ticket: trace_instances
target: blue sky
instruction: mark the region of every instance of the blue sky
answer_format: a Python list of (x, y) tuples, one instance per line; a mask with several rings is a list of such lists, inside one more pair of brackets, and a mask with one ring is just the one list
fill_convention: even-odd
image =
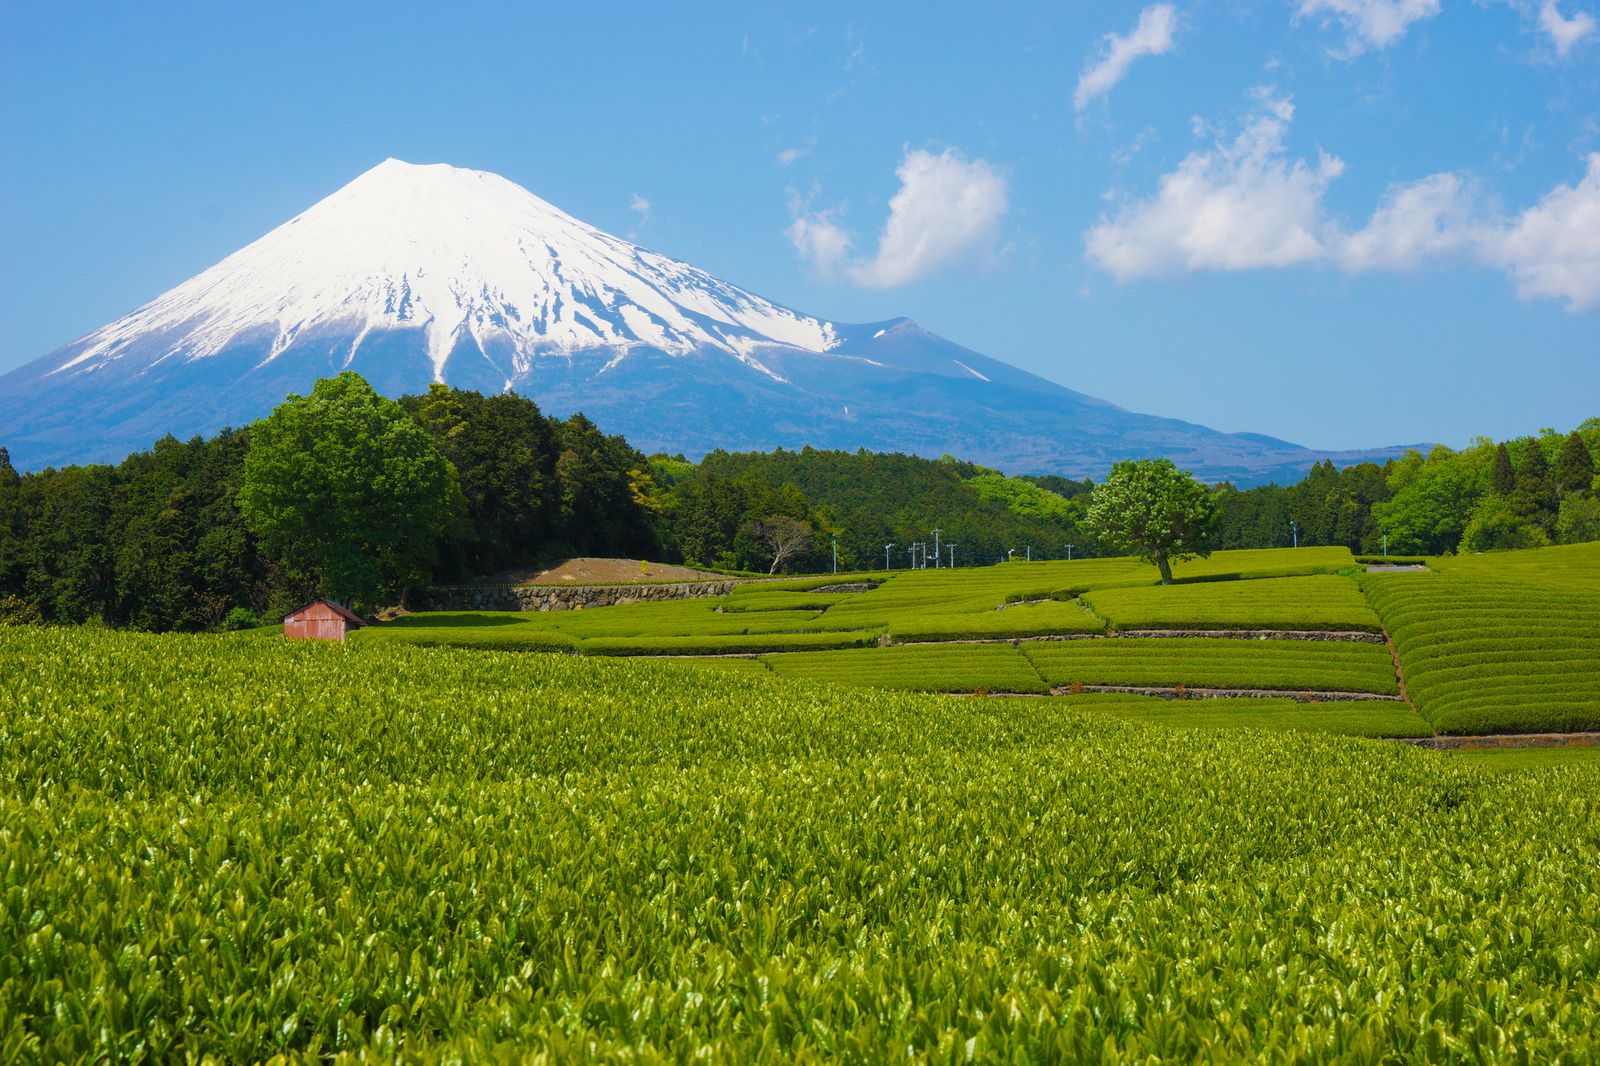
[(209, 5), (9, 5), (0, 20), (0, 309), (4, 372), (121, 315), (271, 229), (386, 157), (495, 170), (581, 218), (809, 313), (857, 323), (904, 315), (955, 341), (1126, 407), (1333, 448), (1516, 435), (1600, 415), (1600, 7), (1594, 0), (1173, 0), (1171, 4), (947, 5), (698, 5), (670, 15), (655, 6)]

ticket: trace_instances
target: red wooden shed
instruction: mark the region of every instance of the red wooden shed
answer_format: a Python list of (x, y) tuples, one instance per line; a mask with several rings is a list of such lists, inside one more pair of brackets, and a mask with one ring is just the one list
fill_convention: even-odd
[(292, 639), (344, 640), (347, 632), (365, 624), (361, 618), (342, 606), (327, 600), (317, 600), (284, 616), (284, 635)]

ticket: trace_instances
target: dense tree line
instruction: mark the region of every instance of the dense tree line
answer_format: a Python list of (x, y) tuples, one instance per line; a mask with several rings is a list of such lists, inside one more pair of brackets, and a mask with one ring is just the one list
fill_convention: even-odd
[[(1035, 559), (1102, 553), (1084, 518), (1093, 484), (1057, 477), (1011, 477), (955, 459), (840, 451), (713, 452), (698, 463), (662, 455), (648, 458), (581, 415), (556, 420), (517, 394), (487, 395), (440, 386), (391, 404), (352, 374), (320, 384), (304, 402), (347, 403), (366, 412), (322, 435), (340, 448), (375, 450), (403, 461), (367, 494), (304, 478), (339, 473), (316, 449), (317, 431), (284, 410), (250, 427), (181, 442), (169, 437), (119, 463), (18, 473), (0, 447), (0, 621), (102, 622), (148, 630), (202, 630), (273, 616), (341, 582), (394, 602), (419, 585), (467, 580), (575, 555), (629, 556), (762, 572), (825, 572), (836, 542), (840, 570), (882, 568), (886, 543), (894, 567), (908, 566), (912, 543), (955, 545), (958, 566), (990, 564), (1031, 551)], [(1358, 552), (1399, 554), (1489, 550), (1600, 539), (1600, 418), (1564, 436), (1556, 433), (1347, 467), (1321, 463), (1294, 486), (1212, 487), (1208, 550), (1289, 545), (1345, 545)], [(318, 517), (338, 510), (344, 532), (312, 553), (313, 533), (331, 536)], [(370, 529), (403, 534), (378, 547), (363, 538)], [(433, 486), (408, 498), (393, 478)], [(246, 489), (251, 469), (279, 491)], [(284, 514), (296, 500), (308, 502), (297, 527)]]
[[(327, 590), (328, 560), (306, 558), (306, 530), (282, 532), (247, 521), (240, 504), (252, 442), (271, 421), (184, 442), (169, 437), (119, 463), (18, 473), (0, 447), (0, 621), (88, 622), (152, 630), (201, 630), (279, 614)], [(449, 462), (461, 502), (459, 520), (442, 522), (437, 538), (392, 564), (403, 586), (452, 581), (561, 554), (658, 554), (656, 501), (651, 494), (648, 461), (619, 437), (605, 435), (580, 414), (564, 420), (546, 417), (528, 400), (512, 395), (488, 397), (436, 385), (426, 396), (404, 398), (400, 405), (424, 432), (426, 448)], [(439, 515), (395, 513), (391, 485), (368, 500), (345, 500), (350, 515), (321, 514), (321, 520), (371, 526), (407, 523), (426, 529)], [(305, 437), (295, 439), (272, 461), (290, 465), (305, 446)], [(396, 600), (407, 590), (389, 584), (381, 591)], [(410, 569), (420, 559), (425, 573)]]
[(1359, 553), (1377, 554), (1386, 543), (1391, 554), (1436, 554), (1530, 547), (1600, 539), (1600, 484), (1596, 483), (1596, 455), (1600, 453), (1600, 419), (1591, 419), (1566, 435), (1552, 431), (1499, 444), (1483, 438), (1459, 452), (1439, 445), (1426, 456), (1414, 451), (1383, 464), (1364, 463), (1337, 470), (1329, 462), (1320, 463), (1300, 482), (1289, 487), (1267, 486), (1240, 491), (1223, 484), (1214, 491), (1219, 513), (1216, 548), (1287, 547), (1297, 531), (1302, 545), (1344, 545)]
[[(1093, 541), (1080, 524), (1084, 502), (1070, 499), (1026, 479), (1012, 478), (949, 457), (936, 461), (905, 455), (808, 449), (763, 453), (710, 452), (699, 464), (664, 456), (653, 457), (657, 482), (663, 489), (663, 540), (669, 551), (689, 562), (732, 569), (768, 570), (773, 557), (771, 545), (760, 536), (759, 523), (774, 515), (805, 523), (812, 531), (809, 547), (788, 560), (788, 569), (822, 571), (832, 566), (832, 545), (836, 538), (840, 570), (881, 569), (885, 564), (885, 545), (894, 543), (888, 561), (897, 568), (909, 565), (911, 544), (925, 541), (931, 568), (936, 527), (940, 545), (954, 544), (957, 566), (981, 565), (1003, 560), (1012, 549), (1020, 559), (1031, 549), (1035, 558), (1061, 558), (1070, 542), (1078, 554), (1092, 554)], [(942, 562), (948, 566), (952, 555), (945, 549)]]

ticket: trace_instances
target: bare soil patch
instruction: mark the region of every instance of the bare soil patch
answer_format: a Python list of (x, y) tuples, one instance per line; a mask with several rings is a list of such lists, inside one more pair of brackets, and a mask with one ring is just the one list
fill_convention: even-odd
[(524, 570), (500, 576), (501, 582), (511, 584), (563, 585), (693, 581), (720, 579), (725, 575), (668, 564), (635, 559), (587, 557), (571, 558), (543, 571)]

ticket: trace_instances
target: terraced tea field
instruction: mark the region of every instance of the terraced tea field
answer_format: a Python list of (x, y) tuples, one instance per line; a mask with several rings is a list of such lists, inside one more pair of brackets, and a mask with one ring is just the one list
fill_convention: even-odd
[(1368, 574), (1361, 583), (1392, 634), (1413, 703), (1439, 733), (1535, 732), (1600, 729), (1600, 544), (1586, 544), (1436, 561), (1437, 574)]
[[(1103, 633), (1108, 623), (1078, 596), (1088, 590), (1153, 584), (1154, 569), (1133, 559), (1066, 562), (1016, 563), (984, 568), (912, 571), (748, 584), (721, 598), (656, 602), (549, 613), (429, 612), (360, 632), (355, 639), (512, 650), (567, 650), (588, 654), (679, 654), (701, 647), (705, 654), (760, 650), (786, 642), (737, 639), (764, 634), (845, 633), (837, 640), (790, 641), (791, 646), (843, 647), (860, 645), (865, 634), (899, 643)], [(1343, 588), (1344, 600), (1322, 588), (1326, 612), (1354, 614), (1353, 628), (1376, 628), (1369, 611), (1363, 614), (1359, 590), (1333, 573), (1354, 568), (1353, 557), (1343, 549), (1312, 548), (1295, 550), (1223, 552), (1178, 566), (1179, 579), (1266, 578), (1317, 572)], [(1310, 586), (1277, 596), (1260, 593), (1276, 608), (1286, 600), (1305, 599), (1308, 610), (1317, 605)], [(818, 592), (835, 584), (872, 581), (871, 590), (856, 593)], [(1207, 580), (1224, 589), (1241, 582)], [(1309, 614), (1306, 628), (1323, 628)], [(688, 638), (719, 637), (693, 645)], [(1265, 613), (1276, 619), (1285, 612), (1275, 608)], [(1244, 618), (1236, 605), (1230, 614)]]
[(800, 652), (766, 656), (762, 660), (777, 676), (852, 685), (931, 692), (1047, 693), (1050, 687), (1017, 648), (1009, 644), (986, 644), (953, 648), (934, 645), (914, 645), (841, 652)]
[[(971, 570), (919, 571), (753, 583), (717, 599), (663, 602), (544, 614), (430, 613), (357, 633), (357, 641), (634, 656), (759, 655), (761, 667), (783, 676), (851, 685), (942, 692), (1037, 693), (1076, 685), (1342, 693), (1391, 698), (1401, 691), (1389, 649), (1360, 641), (1363, 634), (1391, 634), (1410, 698), (1432, 728), (1442, 733), (1600, 729), (1600, 547), (1584, 546), (1434, 560), (1428, 572), (1363, 574), (1343, 548), (1219, 553), (1178, 567), (1179, 584), (1158, 586), (1151, 566), (1126, 559), (1003, 565)], [(1228, 629), (1269, 633), (1337, 631), (1335, 640), (1238, 640), (1203, 636)], [(1173, 633), (1173, 638), (1124, 639), (1118, 632)], [(828, 591), (844, 581), (865, 591)]]
[(1097, 590), (1085, 594), (1084, 603), (1117, 630), (1221, 629), (1382, 631), (1380, 621), (1354, 582), (1338, 575), (1308, 576)]
[(1398, 695), (1398, 684), (1388, 649), (1374, 644), (1324, 641), (1154, 638), (1111, 638), (1107, 639), (1027, 644), (1023, 652), (1051, 685), (1184, 686), (1192, 687), (1277, 690), (1286, 692), (1321, 691)]
[(1432, 734), (1427, 724), (1403, 703), (1372, 701), (1345, 701), (1308, 704), (1291, 699), (1257, 698), (1194, 700), (1171, 700), (1149, 696), (1096, 693), (1059, 697), (1066, 705), (1096, 718), (1157, 727), (1197, 729), (1225, 729), (1288, 730), (1379, 738), (1424, 737)]
[[(0, 627), (0, 1049), (16, 1061), (501, 1061), (505, 1059), (772, 1062), (901, 1059), (912, 1061), (1591, 1061), (1600, 1055), (1600, 763), (1488, 773), (1464, 758), (1380, 742), (1281, 730), (1164, 728), (1166, 713), (1289, 715), (1296, 705), (1214, 701), (979, 700), (791, 681), (763, 673), (567, 655), (511, 654), (366, 641), (344, 645)], [(1317, 716), (1379, 709), (1302, 705)]]

